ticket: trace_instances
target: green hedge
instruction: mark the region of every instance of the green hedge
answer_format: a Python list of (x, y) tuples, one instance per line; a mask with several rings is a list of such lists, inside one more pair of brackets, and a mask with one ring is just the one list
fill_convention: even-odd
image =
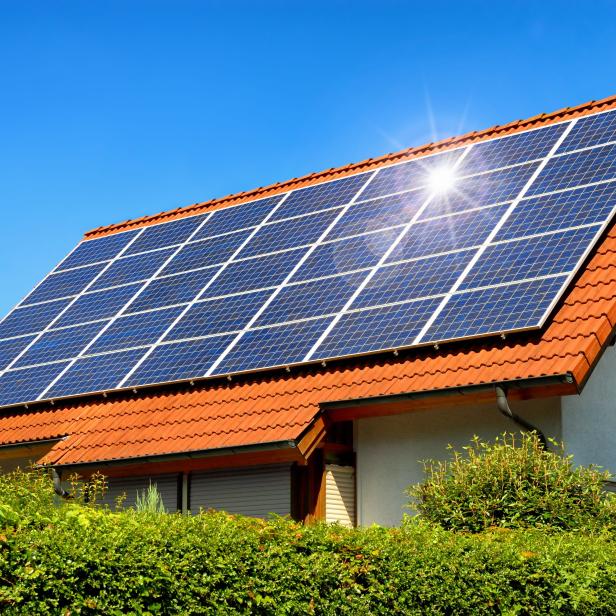
[(610, 531), (600, 533), (502, 529), (476, 534), (457, 533), (408, 519), (400, 529), (370, 528), (354, 530), (324, 525), (306, 527), (281, 519), (265, 522), (218, 513), (190, 516), (127, 512), (115, 513), (76, 504), (54, 505), (47, 477), (20, 475), (0, 478), (0, 613), (5, 614), (395, 614), (616, 614), (616, 543)]

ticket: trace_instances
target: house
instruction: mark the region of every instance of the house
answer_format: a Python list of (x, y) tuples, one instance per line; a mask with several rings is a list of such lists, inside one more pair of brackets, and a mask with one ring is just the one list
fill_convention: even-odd
[[(399, 348), (324, 361), (274, 366), (265, 370), (249, 370), (207, 379), (183, 379), (140, 387), (109, 388), (81, 395), (46, 397), (25, 404), (4, 404), (0, 412), (0, 463), (5, 471), (31, 461), (50, 466), (66, 477), (73, 471), (87, 477), (97, 470), (110, 478), (109, 502), (122, 493), (133, 503), (136, 491), (156, 482), (168, 510), (196, 510), (206, 506), (260, 517), (272, 512), (302, 520), (324, 519), (349, 524), (398, 524), (403, 511), (405, 487), (422, 479), (421, 459), (446, 456), (446, 444), (463, 445), (475, 434), (488, 438), (519, 427), (516, 418), (565, 443), (578, 464), (594, 463), (616, 472), (616, 352), (613, 347), (616, 323), (616, 229), (608, 216), (600, 234), (541, 327), (482, 337), (464, 337), (444, 343)], [(616, 97), (546, 114), (240, 194), (94, 230), (85, 235), (87, 240), (137, 230), (357, 174), (527, 131), (616, 110)], [(589, 192), (611, 187), (616, 177), (616, 119), (585, 133), (586, 143), (569, 149), (604, 153), (587, 163), (590, 170), (575, 186), (588, 186)], [(573, 211), (568, 227), (588, 225)], [(569, 195), (573, 187), (569, 184), (553, 192)], [(545, 256), (557, 260), (565, 253)]]

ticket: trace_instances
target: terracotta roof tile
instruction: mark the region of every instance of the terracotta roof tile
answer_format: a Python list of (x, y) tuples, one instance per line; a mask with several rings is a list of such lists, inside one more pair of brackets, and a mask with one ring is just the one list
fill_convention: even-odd
[[(87, 400), (25, 410), (6, 410), (0, 418), (0, 445), (63, 437), (41, 461), (52, 464), (71, 465), (154, 456), (298, 440), (324, 406), (329, 403), (553, 376), (572, 375), (571, 392), (582, 386), (616, 327), (616, 227), (612, 228), (543, 330), (521, 336), (511, 335), (506, 340), (494, 339), (474, 340), (463, 343), (411, 350), (395, 358), (393, 354), (372, 356), (316, 368), (294, 369), (289, 373), (257, 374), (229, 381), (211, 381), (180, 389), (162, 387), (145, 393), (113, 395), (106, 399)], [(92, 237), (248, 200), (457, 145), (616, 106), (616, 96), (601, 102), (549, 114), (374, 159), (245, 193), (93, 231)]]

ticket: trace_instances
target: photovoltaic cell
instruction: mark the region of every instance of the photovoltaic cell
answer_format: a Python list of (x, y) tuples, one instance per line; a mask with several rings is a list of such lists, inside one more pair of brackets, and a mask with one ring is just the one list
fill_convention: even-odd
[(255, 327), (318, 316), (338, 312), (355, 291), (366, 275), (364, 273), (342, 275), (284, 287), (256, 322)]
[(597, 233), (598, 228), (594, 226), (508, 242), (489, 246), (471, 270), (459, 288), (467, 289), (562, 273), (572, 270), (588, 248), (589, 244)]
[(403, 301), (447, 293), (475, 254), (476, 250), (470, 250), (391, 265), (384, 266), (379, 269), (354, 302), (353, 308), (358, 308)]
[(564, 277), (551, 278), (485, 289), (454, 295), (424, 337), (420, 342), (434, 342), (502, 332), (536, 326), (560, 289), (564, 281)]
[(196, 378), (204, 376), (208, 368), (229, 344), (236, 334), (217, 336), (192, 341), (167, 344), (157, 347), (128, 380), (126, 386), (134, 386)]
[(251, 330), (245, 333), (238, 343), (217, 368), (216, 374), (254, 370), (300, 362), (316, 341), (331, 320), (330, 318), (321, 318), (308, 321), (287, 324), (260, 329)]
[(64, 310), (71, 300), (65, 299), (16, 309), (8, 315), (4, 319), (0, 324), (0, 339), (32, 333), (39, 332), (43, 330)]
[(0, 340), (0, 370), (7, 368), (12, 361), (34, 340), (35, 336), (22, 336), (22, 337), (5, 340)]
[(371, 174), (362, 174), (316, 185), (294, 191), (289, 196), (273, 215), (272, 220), (276, 220), (309, 213), (325, 209), (348, 204), (368, 180)]
[(375, 177), (362, 193), (361, 199), (364, 200), (418, 188), (427, 185), (432, 172), (443, 167), (450, 168), (462, 153), (462, 149), (461, 149), (415, 159), (407, 162), (380, 169)]
[(56, 327), (62, 327), (97, 320), (110, 318), (116, 315), (120, 309), (124, 307), (127, 303), (144, 284), (138, 283), (101, 291), (91, 292), (86, 293), (79, 297), (62, 315), (54, 325)]
[(324, 276), (328, 276), (374, 266), (388, 249), (401, 230), (397, 228), (331, 242), (323, 243), (316, 248), (293, 276), (291, 282), (296, 282)]
[(207, 269), (195, 271), (153, 280), (130, 306), (128, 312), (136, 312), (187, 303), (193, 300), (217, 272), (217, 268), (207, 268)]
[(549, 161), (529, 190), (527, 194), (532, 195), (564, 189), (616, 178), (616, 145), (610, 145), (596, 148), (591, 150), (576, 152), (553, 158)]
[(114, 234), (95, 239), (84, 241), (70, 254), (66, 257), (58, 267), (57, 270), (61, 270), (94, 263), (97, 262), (110, 260), (117, 256), (121, 251), (133, 238), (137, 234), (137, 230)]
[(236, 295), (195, 303), (187, 312), (167, 336), (165, 340), (179, 340), (187, 338), (201, 337), (241, 330), (246, 326), (252, 316), (271, 294), (271, 291), (259, 291), (251, 293)]
[(234, 262), (229, 265), (207, 290), (201, 298), (213, 297), (243, 292), (280, 285), (303, 255), (307, 249), (295, 249), (287, 252)]
[(223, 263), (228, 260), (247, 238), (251, 231), (246, 230), (205, 240), (190, 243), (185, 245), (171, 262), (166, 266), (160, 275), (165, 275), (183, 272)]
[(452, 191), (432, 199), (419, 219), (424, 219), (463, 211), (493, 204), (508, 202), (516, 199), (540, 163), (528, 163), (516, 167), (458, 179)]
[(336, 209), (328, 211), (265, 225), (259, 229), (248, 245), (244, 247), (238, 257), (244, 258), (314, 243), (332, 222), (339, 213)]
[(182, 310), (181, 306), (156, 311), (125, 316), (116, 319), (88, 350), (87, 354), (97, 354), (155, 343), (164, 332), (179, 315)]
[(118, 259), (112, 263), (110, 267), (99, 277), (89, 290), (98, 290), (139, 281), (144, 281), (152, 277), (174, 251), (174, 249), (165, 249), (148, 253), (131, 256)]
[(69, 359), (78, 355), (83, 348), (87, 345), (102, 328), (101, 322), (57, 330), (51, 330), (42, 335), (15, 364), (16, 368), (51, 362), (64, 359)]
[(8, 371), (0, 376), (0, 406), (5, 406), (19, 403), (34, 402), (37, 398), (52, 380), (56, 378), (68, 364), (67, 362), (60, 362), (58, 363), (48, 364), (25, 369)]
[(107, 264), (98, 264), (67, 271), (51, 274), (34, 290), (28, 295), (21, 305), (26, 305), (76, 295), (83, 291), (102, 270)]
[(146, 227), (143, 233), (131, 245), (125, 254), (134, 254), (159, 248), (180, 244), (187, 240), (191, 235), (203, 221), (207, 215), (201, 215), (176, 220)]
[(349, 356), (411, 345), (441, 300), (436, 298), (348, 313), (343, 315), (324, 342), (318, 349), (314, 359)]
[(609, 217), (612, 211), (616, 206), (616, 182), (596, 185), (522, 200), (515, 209), (495, 238), (498, 241), (524, 236), (534, 231), (549, 232), (564, 228), (587, 224), (599, 223)]
[(387, 261), (392, 262), (480, 245), (492, 231), (497, 222), (501, 219), (509, 205), (505, 204), (480, 210), (472, 211), (426, 221), (421, 221), (411, 226), (408, 232), (388, 257)]
[(120, 380), (138, 360), (144, 353), (144, 349), (139, 349), (81, 358), (76, 361), (64, 375), (60, 378), (45, 396), (51, 398), (56, 398), (76, 395), (83, 392), (96, 392), (114, 389)]
[(567, 125), (563, 123), (529, 131), (522, 132), (498, 139), (475, 144), (464, 159), (459, 169), (459, 174), (464, 175), (498, 168), (542, 158), (548, 155), (553, 146), (564, 131)]
[(564, 152), (597, 145), (616, 140), (616, 112), (611, 111), (604, 113), (580, 118), (567, 137), (558, 152)]
[(409, 222), (427, 199), (428, 195), (426, 191), (418, 190), (410, 192), (361, 202), (352, 205), (344, 214), (329, 234), (327, 239), (336, 239), (369, 232), (390, 227), (400, 226)]
[(197, 233), (193, 239), (202, 239), (229, 232), (256, 226), (261, 223), (270, 212), (281, 199), (283, 195), (278, 195), (273, 197), (221, 209), (215, 210), (211, 217), (207, 222)]

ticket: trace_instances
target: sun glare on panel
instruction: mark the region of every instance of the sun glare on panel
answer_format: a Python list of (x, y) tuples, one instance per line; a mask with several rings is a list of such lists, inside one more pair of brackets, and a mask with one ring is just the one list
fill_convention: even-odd
[(428, 180), (428, 185), (431, 193), (436, 194), (442, 194), (450, 191), (455, 184), (456, 178), (453, 168), (444, 166), (433, 169), (430, 173)]

